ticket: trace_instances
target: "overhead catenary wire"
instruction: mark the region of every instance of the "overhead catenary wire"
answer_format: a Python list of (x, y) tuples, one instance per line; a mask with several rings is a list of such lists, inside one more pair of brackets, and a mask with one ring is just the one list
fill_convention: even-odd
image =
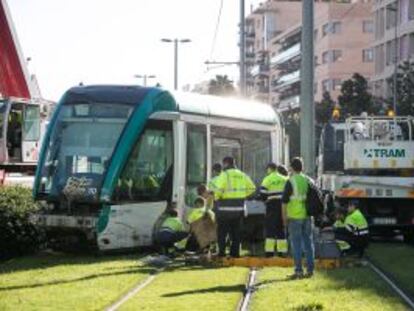
[(211, 49), (210, 52), (210, 59), (211, 59), (214, 53), (216, 43), (220, 25), (222, 12), (224, 1), (225, 0), (220, 0), (220, 4), (217, 18), (214, 32)]

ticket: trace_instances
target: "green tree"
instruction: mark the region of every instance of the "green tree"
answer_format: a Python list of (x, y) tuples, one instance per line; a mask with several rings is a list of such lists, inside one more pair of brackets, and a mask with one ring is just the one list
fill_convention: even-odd
[(315, 113), (316, 121), (317, 125), (322, 126), (330, 121), (332, 117), (332, 113), (335, 106), (335, 103), (331, 97), (329, 92), (324, 92), (321, 102), (317, 103), (315, 103)]
[(208, 89), (208, 93), (214, 95), (225, 96), (232, 95), (235, 93), (235, 89), (233, 83), (233, 81), (229, 79), (227, 75), (216, 75), (215, 79), (211, 79), (209, 83)]
[[(397, 80), (397, 115), (414, 115), (414, 61), (405, 61), (398, 66)], [(393, 91), (393, 80), (391, 77), (389, 82)], [(389, 101), (390, 105), (388, 106), (392, 107), (393, 99), (394, 98), (390, 98)]]
[(363, 112), (374, 113), (374, 114), (378, 112), (378, 107), (374, 103), (372, 96), (368, 90), (368, 82), (361, 74), (355, 73), (352, 78), (343, 82), (341, 88), (341, 93), (337, 100), (341, 110), (341, 113), (345, 116), (349, 114), (354, 116), (358, 116)]

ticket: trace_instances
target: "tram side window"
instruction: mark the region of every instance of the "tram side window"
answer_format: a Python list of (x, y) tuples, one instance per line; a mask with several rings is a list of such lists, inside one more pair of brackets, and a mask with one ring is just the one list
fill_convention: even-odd
[(150, 121), (135, 146), (119, 179), (114, 193), (115, 201), (128, 202), (137, 202), (160, 201), (169, 200), (171, 196), (173, 172), (173, 143), (172, 126), (171, 122), (158, 120), (156, 121)]
[(235, 158), (237, 166), (250, 176), (255, 183), (259, 184), (262, 179), (265, 175), (265, 170), (266, 166), (271, 160), (271, 141), (270, 132), (247, 130), (235, 129), (220, 127), (212, 127), (212, 133), (213, 137), (212, 142), (212, 151), (213, 163), (220, 162), (226, 156), (232, 156)]
[(192, 205), (197, 195), (196, 190), (197, 186), (203, 183), (206, 183), (207, 157), (206, 151), (207, 147), (206, 134), (206, 129), (205, 125), (201, 125), (189, 124), (187, 128), (187, 161), (186, 184), (186, 193), (185, 200), (187, 205), (190, 206)]
[(265, 169), (267, 165), (271, 160), (271, 141), (270, 132), (250, 131), (243, 148), (244, 154), (244, 170), (252, 179), (257, 185), (261, 182), (264, 177), (266, 172)]

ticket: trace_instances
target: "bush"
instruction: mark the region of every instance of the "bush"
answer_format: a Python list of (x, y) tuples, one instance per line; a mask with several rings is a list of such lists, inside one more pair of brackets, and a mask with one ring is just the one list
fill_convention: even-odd
[(22, 255), (33, 253), (38, 249), (41, 243), (43, 234), (33, 223), (30, 218), (39, 208), (32, 198), (31, 190), (20, 186), (5, 186), (0, 188), (0, 260)]

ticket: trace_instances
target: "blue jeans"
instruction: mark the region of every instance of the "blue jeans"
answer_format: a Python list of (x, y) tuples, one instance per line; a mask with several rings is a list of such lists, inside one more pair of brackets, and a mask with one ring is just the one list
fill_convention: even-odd
[(302, 256), (304, 250), (306, 257), (307, 272), (313, 272), (314, 268), (314, 247), (312, 233), (312, 222), (310, 217), (302, 220), (288, 220), (289, 238), (295, 266), (295, 273), (303, 273), (302, 262)]

